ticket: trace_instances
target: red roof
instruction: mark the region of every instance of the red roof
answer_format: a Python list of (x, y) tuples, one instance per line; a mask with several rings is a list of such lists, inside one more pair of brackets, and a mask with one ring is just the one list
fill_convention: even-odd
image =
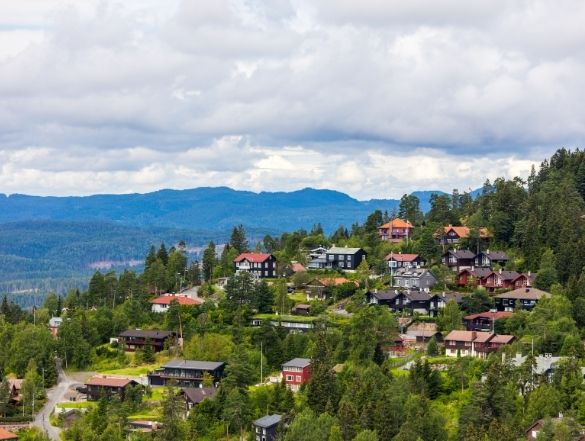
[(389, 253), (385, 258), (387, 261), (391, 259), (392, 259), (398, 262), (411, 262), (417, 259), (420, 256), (417, 254), (407, 254), (393, 253)]
[(260, 263), (264, 262), (272, 256), (272, 254), (266, 253), (243, 253), (234, 259), (234, 262), (240, 262), (244, 260), (246, 260), (252, 263)]
[(15, 434), (4, 429), (0, 427), (0, 440), (17, 440), (18, 438), (19, 437)]
[(405, 221), (401, 219), (397, 218), (391, 221), (384, 224), (379, 227), (380, 228), (399, 228), (410, 229), (414, 228), (412, 224), (407, 220)]
[(300, 263), (296, 262), (291, 264), (291, 269), (294, 273), (301, 272), (306, 270), (304, 266)]
[(181, 295), (164, 295), (151, 300), (150, 299), (150, 303), (155, 304), (165, 305), (169, 305), (175, 299), (180, 305), (185, 306), (189, 306), (200, 305), (204, 302), (200, 299), (194, 299), (190, 297)]
[(86, 383), (86, 385), (102, 386), (107, 387), (125, 387), (133, 381), (128, 378), (114, 377), (110, 377), (98, 375), (89, 379)]

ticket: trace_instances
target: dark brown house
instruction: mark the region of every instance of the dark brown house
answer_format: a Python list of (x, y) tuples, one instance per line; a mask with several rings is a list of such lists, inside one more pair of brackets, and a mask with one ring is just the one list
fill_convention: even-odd
[(102, 398), (110, 398), (116, 396), (122, 401), (125, 399), (127, 388), (138, 384), (137, 382), (128, 378), (116, 377), (110, 377), (102, 375), (96, 375), (88, 380), (85, 384), (88, 400), (98, 400)]
[(175, 333), (170, 331), (152, 330), (127, 330), (118, 335), (119, 342), (127, 352), (133, 352), (139, 349), (143, 349), (149, 343), (154, 352), (159, 352), (166, 348), (173, 345), (175, 338)]
[(182, 392), (185, 400), (186, 406), (187, 411), (191, 410), (194, 406), (200, 403), (204, 400), (208, 398), (213, 398), (217, 393), (218, 389), (214, 387), (189, 387), (187, 388), (182, 388)]

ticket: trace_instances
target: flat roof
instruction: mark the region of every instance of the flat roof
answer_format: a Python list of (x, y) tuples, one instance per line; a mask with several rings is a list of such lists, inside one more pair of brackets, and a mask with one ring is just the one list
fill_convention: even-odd
[(176, 359), (170, 361), (163, 366), (165, 368), (182, 368), (204, 370), (215, 370), (225, 365), (225, 362), (200, 361), (194, 360), (180, 360)]

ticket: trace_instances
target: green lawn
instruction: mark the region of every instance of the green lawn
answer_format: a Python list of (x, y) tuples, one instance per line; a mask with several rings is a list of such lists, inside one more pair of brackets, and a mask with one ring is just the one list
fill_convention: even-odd
[(288, 297), (296, 303), (294, 304), (298, 304), (300, 303), (302, 304), (307, 302), (306, 294), (301, 292), (294, 292), (290, 294), (289, 293)]
[(144, 375), (153, 370), (160, 367), (160, 363), (155, 364), (141, 365), (140, 366), (106, 370), (98, 371), (102, 374), (117, 375), (133, 376), (136, 377)]

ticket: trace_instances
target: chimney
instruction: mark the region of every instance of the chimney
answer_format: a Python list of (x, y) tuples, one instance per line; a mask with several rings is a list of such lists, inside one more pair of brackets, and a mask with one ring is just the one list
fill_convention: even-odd
[(525, 288), (525, 292), (528, 293), (530, 292), (530, 288), (526, 287), (528, 288)]
[(486, 251), (486, 254), (489, 255), (490, 253), (489, 247)]
[(527, 273), (529, 278), (531, 275), (531, 271), (527, 271), (529, 272)]
[(471, 332), (472, 340), (475, 340), (477, 337), (477, 332), (475, 331), (473, 331)]
[(502, 268), (499, 269), (499, 274), (502, 274)]
[(475, 269), (473, 264), (471, 267), (471, 268), (472, 273)]

